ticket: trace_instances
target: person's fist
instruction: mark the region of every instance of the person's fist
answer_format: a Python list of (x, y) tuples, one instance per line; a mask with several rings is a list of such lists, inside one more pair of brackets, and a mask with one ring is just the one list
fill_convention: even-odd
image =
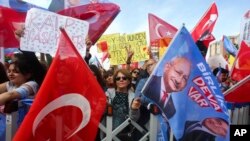
[(161, 113), (159, 108), (156, 104), (150, 103), (149, 103), (147, 107), (150, 112), (151, 113), (155, 115), (157, 115)]
[(138, 110), (139, 109), (141, 105), (141, 101), (139, 97), (135, 98), (134, 97), (134, 101), (133, 99), (131, 106), (131, 109), (136, 110)]

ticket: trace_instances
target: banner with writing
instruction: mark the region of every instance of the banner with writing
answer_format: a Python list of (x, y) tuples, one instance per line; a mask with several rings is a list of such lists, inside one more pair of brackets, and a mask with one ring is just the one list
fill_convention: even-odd
[(161, 109), (164, 119), (166, 119), (170, 126), (176, 139), (181, 141), (185, 140), (200, 141), (214, 139), (222, 141), (229, 140), (229, 117), (223, 94), (220, 89), (217, 81), (211, 70), (198, 49), (190, 34), (184, 26), (178, 32), (176, 36), (171, 43), (167, 51), (157, 65), (144, 87), (142, 91), (143, 94), (154, 102)]
[(31, 51), (35, 52), (46, 53), (53, 55), (55, 55), (57, 48), (57, 43), (59, 39), (59, 31), (60, 27), (62, 27), (66, 30), (81, 56), (84, 57), (86, 52), (85, 38), (86, 38), (88, 31), (89, 27), (89, 23), (82, 20), (75, 19), (70, 17), (63, 16), (50, 12), (39, 9), (33, 8), (32, 9), (28, 11), (25, 23), (25, 32), (24, 37), (21, 38), (20, 46), (21, 50)]
[[(109, 53), (111, 58), (110, 57), (110, 61), (111, 65), (115, 65), (124, 64), (126, 63), (127, 55), (127, 50), (130, 50), (134, 52), (133, 59), (132, 57), (132, 62), (135, 62), (144, 61), (148, 59), (149, 59), (149, 57), (147, 53), (147, 47), (146, 36), (146, 32), (137, 32), (139, 33), (129, 34), (114, 34), (106, 35), (102, 36), (98, 42), (99, 43), (106, 41), (107, 42), (108, 50)], [(98, 49), (99, 51), (100, 53), (102, 49)]]

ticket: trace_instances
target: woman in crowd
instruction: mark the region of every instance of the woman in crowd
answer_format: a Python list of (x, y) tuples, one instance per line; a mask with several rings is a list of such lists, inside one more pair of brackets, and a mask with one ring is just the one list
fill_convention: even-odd
[(114, 73), (113, 70), (110, 69), (110, 70), (105, 71), (103, 77), (107, 88), (114, 88), (114, 82), (113, 77)]
[(138, 97), (138, 99), (134, 99), (135, 96), (133, 91), (131, 89), (131, 82), (132, 78), (128, 70), (124, 69), (120, 69), (116, 71), (113, 77), (115, 88), (109, 88), (106, 92), (109, 104), (111, 104), (113, 108), (113, 129), (117, 128), (120, 124), (122, 124), (129, 116), (132, 120), (136, 120), (135, 121), (139, 118), (140, 114), (139, 107), (140, 109), (140, 102)]
[[(34, 53), (28, 52), (22, 52), (24, 53), (19, 53), (15, 54), (11, 61), (7, 71), (7, 75), (9, 79), (10, 80), (0, 84), (0, 106), (5, 105), (5, 110), (6, 111), (11, 112), (7, 110), (6, 109), (11, 109), (12, 105), (10, 104), (12, 100), (24, 99), (35, 95), (38, 90), (39, 87), (42, 82), (46, 72), (36, 57)], [(0, 140), (4, 139), (5, 133), (5, 123), (1, 128), (3, 129), (0, 134)], [(1, 112), (1, 120), (5, 121), (5, 114)]]
[(6, 102), (17, 99), (22, 99), (35, 94), (37, 91), (42, 82), (46, 72), (40, 63), (37, 59), (34, 53), (28, 52), (22, 52), (24, 53), (20, 53), (14, 54), (14, 57), (10, 63), (7, 73), (9, 79), (10, 80), (1, 84), (0, 85), (0, 105), (4, 105)]

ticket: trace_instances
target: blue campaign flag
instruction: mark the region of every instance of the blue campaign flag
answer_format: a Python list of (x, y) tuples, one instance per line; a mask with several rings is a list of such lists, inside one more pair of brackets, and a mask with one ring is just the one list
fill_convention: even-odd
[(169, 128), (170, 129), (168, 124), (162, 116), (158, 115), (157, 116), (159, 128), (156, 129), (158, 129), (157, 132), (157, 141), (169, 141), (170, 136), (170, 132)]
[(14, 9), (15, 11), (22, 12), (27, 12), (27, 9), (28, 11), (31, 7), (32, 6), (27, 3), (19, 0), (2, 0), (1, 2), (0, 0), (0, 5), (6, 7)]
[(143, 88), (142, 93), (158, 106), (161, 110), (164, 118), (169, 124), (173, 132), (176, 139), (181, 141), (186, 140), (229, 140), (229, 117), (223, 94), (220, 90), (219, 85), (216, 79), (192, 38), (190, 34), (185, 27), (182, 27), (175, 36), (170, 45), (169, 48), (159, 62)]
[(237, 49), (229, 39), (227, 36), (223, 36), (223, 45), (226, 51), (228, 52), (235, 57), (237, 53)]
[(0, 2), (0, 6), (2, 6), (10, 8), (18, 12), (21, 12), (26, 13), (29, 9), (33, 8), (37, 8), (46, 10), (54, 12), (65, 9), (65, 5), (64, 0), (1, 0)]

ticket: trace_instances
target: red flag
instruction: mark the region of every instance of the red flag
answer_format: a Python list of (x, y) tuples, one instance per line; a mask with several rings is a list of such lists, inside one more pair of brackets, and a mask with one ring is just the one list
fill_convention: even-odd
[(204, 37), (201, 39), (199, 40), (202, 41), (204, 45), (208, 48), (210, 43), (211, 42), (215, 40), (215, 38), (211, 33), (209, 34), (208, 34)]
[(166, 38), (164, 37), (173, 38), (175, 34), (177, 31), (177, 29), (173, 26), (159, 18), (152, 14), (148, 14), (149, 28), (150, 38), (150, 42), (151, 46), (156, 46), (156, 44), (158, 44), (159, 39)]
[(211, 34), (218, 17), (218, 13), (216, 4), (214, 3), (213, 3), (203, 16), (201, 19), (194, 28), (191, 34), (192, 34), (192, 36), (195, 42), (198, 40), (202, 39), (203, 38), (209, 34)]
[(100, 49), (103, 54), (102, 55), (102, 60), (101, 58), (102, 62), (103, 63), (109, 56), (108, 49), (108, 45), (106, 41), (102, 41), (102, 42), (97, 43), (97, 47)]
[(98, 43), (97, 42), (97, 46), (101, 51), (102, 52), (106, 52), (108, 50), (108, 46), (107, 41), (102, 41)]
[(232, 79), (238, 81), (242, 80), (244, 78), (250, 74), (250, 46), (246, 41), (242, 41), (240, 47), (240, 48), (237, 55), (234, 63), (230, 74)]
[(73, 44), (64, 30), (63, 29), (57, 53), (42, 85), (29, 112), (26, 116), (15, 136), (13, 141), (39, 141), (51, 140), (53, 141), (58, 140), (77, 141), (75, 140), (93, 141), (95, 138), (99, 121), (104, 111), (106, 100), (104, 92), (101, 88), (90, 70), (77, 51)]
[(118, 14), (120, 11), (120, 7), (115, 4), (109, 3), (91, 3), (93, 4), (82, 5), (69, 8), (58, 12), (60, 14), (67, 16), (73, 17), (79, 19), (88, 21), (90, 25), (89, 28), (89, 37), (93, 44), (97, 43), (96, 42), (104, 32)]
[(5, 47), (19, 47), (19, 42), (15, 37), (14, 31), (17, 29), (21, 29), (21, 25), (25, 22), (26, 12), (18, 12), (13, 9), (1, 6), (0, 7), (0, 42), (0, 46)]
[(250, 75), (249, 75), (233, 86), (225, 92), (224, 93), (225, 100), (229, 102), (243, 103), (244, 102), (250, 102), (250, 98), (249, 91), (248, 91), (250, 88)]

